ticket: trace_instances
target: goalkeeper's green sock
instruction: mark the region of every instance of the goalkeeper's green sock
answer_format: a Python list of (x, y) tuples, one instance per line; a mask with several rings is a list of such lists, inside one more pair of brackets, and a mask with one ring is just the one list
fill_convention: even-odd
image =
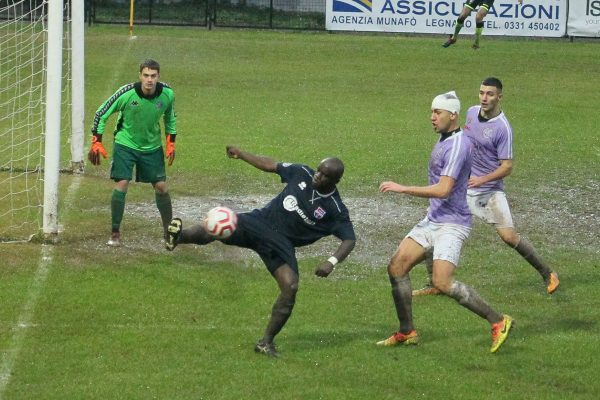
[(156, 204), (160, 214), (164, 230), (166, 237), (168, 226), (172, 219), (172, 205), (170, 195), (168, 192), (160, 193), (155, 191), (155, 198)]
[(114, 189), (112, 194), (111, 205), (112, 232), (119, 232), (120, 228), (120, 225), (122, 221), (125, 207), (125, 202), (126, 192), (122, 192), (118, 190)]

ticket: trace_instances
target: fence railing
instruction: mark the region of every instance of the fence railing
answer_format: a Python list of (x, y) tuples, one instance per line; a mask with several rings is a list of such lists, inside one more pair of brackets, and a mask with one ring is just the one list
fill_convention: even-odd
[[(386, 6), (376, 11), (384, 17), (380, 21), (369, 8), (374, 2), (363, 2), (356, 0), (340, 0), (333, 3), (332, 9), (326, 11), (326, 0), (134, 0), (134, 25), (181, 25), (205, 27), (230, 27), (278, 29), (377, 31), (431, 33), (448, 33), (451, 29), (436, 30), (442, 20), (446, 23), (454, 22), (462, 7), (462, 0), (450, 0), (441, 7), (432, 7), (427, 14), (422, 7), (408, 8), (404, 5), (397, 10), (402, 12), (397, 15), (392, 6), (401, 2), (385, 2)], [(543, 0), (533, 0), (519, 7), (515, 1), (497, 7), (505, 30), (495, 34), (512, 36), (558, 36), (581, 36), (600, 37), (600, 0), (554, 0), (550, 2)], [(128, 24), (130, 20), (130, 0), (86, 0), (86, 19), (89, 24), (97, 23)], [(359, 7), (353, 13), (344, 12), (354, 3), (367, 8), (370, 18), (365, 17), (359, 12), (363, 9)], [(407, 21), (414, 21), (416, 25), (421, 19), (423, 26), (409, 25)], [(362, 20), (373, 21), (368, 27)], [(453, 14), (447, 13), (452, 4)], [(494, 34), (489, 28), (487, 34)], [(523, 29), (531, 26), (529, 30)]]
[[(136, 0), (134, 4), (134, 24), (139, 25), (172, 25), (210, 27), (244, 27), (251, 28), (325, 30), (325, 0)], [(130, 13), (130, 0), (86, 0), (87, 20), (89, 24), (97, 23), (124, 24), (129, 23)]]

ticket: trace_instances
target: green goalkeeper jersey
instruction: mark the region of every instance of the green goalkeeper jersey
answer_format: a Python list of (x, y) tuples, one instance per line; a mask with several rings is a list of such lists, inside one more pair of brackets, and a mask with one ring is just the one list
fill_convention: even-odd
[(174, 108), (174, 91), (166, 84), (158, 81), (155, 93), (151, 96), (145, 96), (142, 91), (140, 81), (123, 86), (101, 105), (96, 112), (92, 128), (92, 134), (100, 135), (104, 133), (106, 122), (111, 114), (119, 112), (115, 130), (115, 143), (143, 152), (154, 150), (162, 146), (160, 119), (164, 116), (164, 125), (167, 134), (176, 135), (176, 116)]

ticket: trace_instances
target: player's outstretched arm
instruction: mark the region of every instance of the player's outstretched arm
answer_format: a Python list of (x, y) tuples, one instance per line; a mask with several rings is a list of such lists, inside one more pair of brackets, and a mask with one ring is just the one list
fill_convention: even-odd
[(383, 193), (390, 192), (404, 193), (404, 192), (407, 187), (403, 185), (390, 181), (386, 181), (381, 183), (379, 187), (379, 191)]
[(242, 150), (229, 144), (226, 148), (227, 156), (231, 158), (240, 159), (244, 161), (257, 168), (266, 172), (276, 172), (277, 166), (277, 162), (269, 157), (255, 155), (251, 153)]
[(390, 181), (382, 182), (378, 190), (383, 193), (390, 192), (395, 192), (423, 198), (447, 198), (452, 190), (455, 182), (454, 178), (444, 175), (440, 177), (439, 182), (433, 185), (425, 186), (404, 186)]
[(338, 248), (332, 257), (320, 264), (315, 271), (315, 275), (322, 277), (326, 277), (332, 272), (334, 268), (337, 263), (342, 261), (348, 256), (355, 246), (356, 240), (351, 240), (343, 240)]

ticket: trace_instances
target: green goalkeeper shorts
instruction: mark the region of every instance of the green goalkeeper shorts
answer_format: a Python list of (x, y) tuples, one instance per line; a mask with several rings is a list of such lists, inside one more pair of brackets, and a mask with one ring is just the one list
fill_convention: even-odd
[(162, 181), (166, 181), (164, 154), (161, 146), (155, 150), (148, 152), (143, 152), (129, 148), (119, 144), (115, 144), (113, 152), (113, 158), (111, 168), (111, 179), (115, 181), (126, 180), (131, 181), (134, 167), (136, 172), (136, 182), (153, 183)]

